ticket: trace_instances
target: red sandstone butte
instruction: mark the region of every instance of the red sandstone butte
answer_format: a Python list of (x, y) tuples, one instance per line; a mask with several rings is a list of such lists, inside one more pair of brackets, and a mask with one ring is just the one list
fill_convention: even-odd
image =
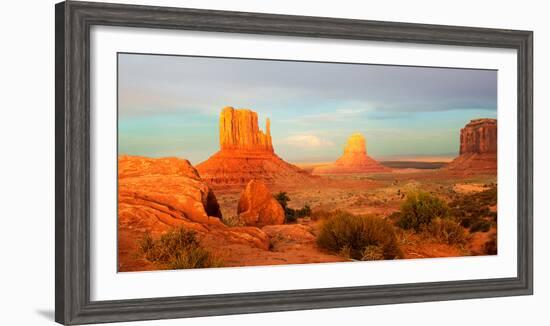
[(259, 226), (283, 224), (285, 219), (285, 213), (283, 208), (277, 200), (273, 196), (267, 187), (262, 181), (256, 180), (251, 180), (247, 185), (245, 189), (242, 193), (238, 204), (238, 208), (237, 212), (240, 219), (250, 226)]
[(451, 171), (467, 173), (481, 173), (479, 172), (495, 173), (497, 168), (497, 119), (484, 118), (472, 120), (460, 131), (460, 149), (459, 156), (444, 168)]
[(270, 122), (267, 118), (265, 134), (258, 126), (258, 117), (256, 112), (246, 109), (235, 109), (231, 107), (226, 107), (221, 110), (219, 132), (220, 150), (205, 161), (196, 166), (203, 180), (212, 186), (245, 185), (251, 180), (260, 180), (266, 183), (307, 181), (313, 178), (305, 171), (283, 160), (275, 154), (270, 131)]
[(312, 173), (315, 174), (348, 174), (361, 173), (384, 172), (388, 172), (392, 170), (382, 165), (378, 162), (367, 155), (366, 145), (366, 141), (363, 135), (357, 132), (352, 134), (348, 139), (342, 156), (332, 164), (315, 168)]

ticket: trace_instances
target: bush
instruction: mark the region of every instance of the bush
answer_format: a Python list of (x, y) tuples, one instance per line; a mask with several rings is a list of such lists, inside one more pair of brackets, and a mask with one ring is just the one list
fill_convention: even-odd
[(285, 223), (294, 223), (298, 220), (296, 219), (307, 216), (310, 216), (312, 212), (310, 207), (306, 204), (303, 208), (299, 209), (295, 209), (288, 207), (288, 203), (291, 199), (286, 192), (278, 192), (274, 197), (281, 205), (283, 207), (285, 214)]
[(489, 222), (484, 220), (487, 218), (495, 222), (497, 221), (497, 212), (490, 212), (490, 206), (496, 205), (497, 201), (497, 189), (495, 185), (490, 188), (478, 193), (463, 195), (458, 195), (449, 203), (449, 211), (451, 215), (459, 219), (461, 225), (470, 229), (471, 232), (481, 231), (490, 228)]
[(453, 220), (449, 219), (435, 218), (437, 219), (432, 220), (429, 226), (427, 226), (427, 229), (432, 236), (438, 240), (450, 244), (464, 244), (467, 240), (467, 235), (464, 229), (460, 224)]
[(423, 227), (428, 226), (435, 217), (444, 218), (448, 216), (448, 208), (446, 203), (441, 199), (426, 192), (416, 192), (408, 195), (406, 200), (401, 207), (400, 216), (397, 225), (404, 229), (414, 229), (418, 231)]
[(492, 223), (488, 221), (482, 219), (475, 222), (471, 225), (469, 229), (471, 233), (478, 232), (488, 232), (490, 229), (492, 225)]
[(357, 260), (388, 259), (393, 259), (402, 257), (401, 251), (398, 245), (393, 226), (385, 220), (381, 218), (370, 216), (357, 216), (344, 212), (340, 212), (323, 221), (317, 240), (317, 244), (322, 248)]
[(182, 228), (178, 228), (169, 231), (156, 240), (148, 233), (140, 240), (139, 247), (147, 260), (160, 263), (171, 269), (184, 269), (197, 268), (220, 267), (221, 263), (212, 257), (210, 253), (202, 247), (196, 237), (195, 232), (186, 230)]
[(274, 197), (281, 205), (284, 208), (282, 209), (286, 209), (289, 201), (290, 201), (290, 199), (286, 192), (278, 192)]
[(284, 209), (285, 213), (285, 223), (289, 224), (290, 223), (296, 223), (298, 217), (295, 210), (291, 208), (287, 207)]

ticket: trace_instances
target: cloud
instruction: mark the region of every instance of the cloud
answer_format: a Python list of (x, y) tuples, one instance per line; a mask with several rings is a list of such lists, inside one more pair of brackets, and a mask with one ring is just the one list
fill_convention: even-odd
[(307, 134), (302, 135), (293, 135), (286, 137), (283, 141), (283, 143), (293, 147), (304, 148), (311, 148), (330, 147), (335, 145), (332, 141), (320, 138), (318, 136)]

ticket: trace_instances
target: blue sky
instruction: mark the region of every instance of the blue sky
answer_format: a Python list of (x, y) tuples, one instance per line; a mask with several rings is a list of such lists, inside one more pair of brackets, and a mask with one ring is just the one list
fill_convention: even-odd
[(275, 150), (278, 155), (290, 162), (323, 162), (335, 160), (341, 155), (346, 138), (356, 130), (366, 135), (368, 155), (382, 159), (404, 156), (452, 156), (458, 153), (460, 129), (471, 119), (488, 117), (497, 118), (497, 72), (487, 70), (302, 62), (130, 54), (119, 54), (119, 153), (152, 157), (175, 156), (188, 159), (194, 164), (200, 163), (218, 150), (218, 119), (222, 107), (249, 108), (259, 113), (260, 127), (265, 131), (265, 119), (269, 116)]

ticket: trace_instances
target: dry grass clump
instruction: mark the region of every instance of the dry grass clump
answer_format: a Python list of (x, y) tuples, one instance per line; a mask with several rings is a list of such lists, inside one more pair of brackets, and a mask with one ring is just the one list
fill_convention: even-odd
[(222, 222), (226, 225), (230, 227), (239, 227), (246, 226), (246, 223), (237, 215), (224, 215), (223, 219), (222, 217)]
[(463, 244), (467, 242), (468, 236), (466, 232), (462, 226), (454, 220), (446, 218), (435, 218), (427, 227), (427, 231), (436, 239), (442, 242), (444, 242), (452, 245), (457, 244)]
[(385, 220), (381, 218), (370, 216), (358, 216), (345, 212), (341, 211), (333, 214), (324, 221), (317, 237), (317, 244), (322, 248), (349, 258), (357, 260), (370, 260), (391, 259), (402, 258), (402, 253), (398, 245), (393, 226)]
[(160, 263), (171, 269), (187, 269), (198, 268), (221, 267), (221, 262), (213, 257), (208, 251), (201, 246), (196, 236), (195, 232), (181, 228), (177, 228), (169, 231), (161, 236), (159, 239), (155, 239), (148, 233), (140, 240), (139, 244), (141, 251), (147, 260)]

